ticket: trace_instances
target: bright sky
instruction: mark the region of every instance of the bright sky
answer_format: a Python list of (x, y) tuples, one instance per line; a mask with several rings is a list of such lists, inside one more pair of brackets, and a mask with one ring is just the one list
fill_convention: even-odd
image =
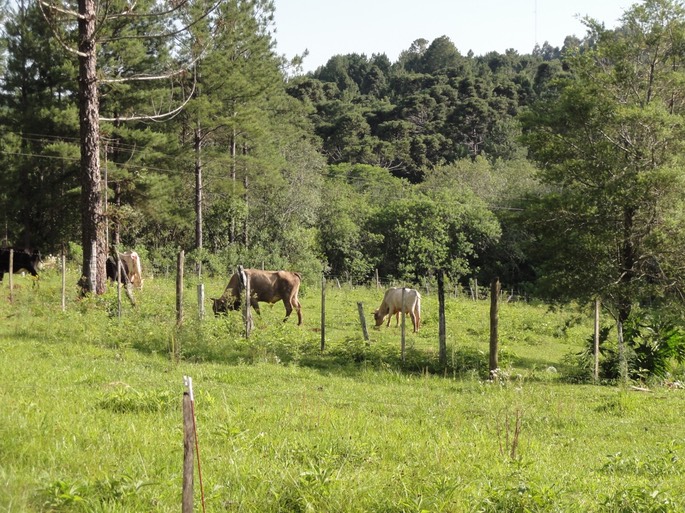
[(546, 41), (555, 47), (561, 47), (566, 36), (573, 35), (582, 38), (587, 32), (578, 17), (589, 16), (605, 23), (608, 29), (615, 27), (620, 17), (637, 0), (275, 0), (277, 52), (290, 58), (308, 48), (309, 54), (304, 63), (304, 72), (311, 71), (324, 64), (334, 55), (356, 53), (370, 57), (374, 54), (385, 53), (392, 62), (417, 39), (424, 38), (430, 42), (444, 35), (453, 42), (463, 56), (471, 50), (478, 56), (494, 50), (501, 53), (512, 47), (521, 54), (530, 53), (536, 44), (542, 45)]

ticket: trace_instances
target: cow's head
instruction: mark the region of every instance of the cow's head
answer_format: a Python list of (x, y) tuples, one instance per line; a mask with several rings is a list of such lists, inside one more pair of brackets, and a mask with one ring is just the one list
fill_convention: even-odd
[(240, 307), (240, 300), (237, 298), (228, 298), (223, 296), (220, 298), (211, 298), (213, 305), (213, 311), (215, 315), (229, 311), (238, 310)]
[(377, 327), (382, 325), (385, 317), (386, 316), (382, 314), (379, 309), (378, 309), (374, 311), (374, 314), (375, 324)]

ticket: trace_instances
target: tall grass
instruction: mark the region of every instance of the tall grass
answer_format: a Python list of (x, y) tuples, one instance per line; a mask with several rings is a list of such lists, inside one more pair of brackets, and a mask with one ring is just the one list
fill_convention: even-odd
[[(383, 291), (332, 287), (327, 293), (327, 350), (321, 354), (319, 323), (320, 293), (315, 287), (303, 290), (304, 326), (282, 321), (283, 306), (265, 307), (249, 340), (243, 337), (240, 314), (198, 320), (192, 281), (187, 284), (184, 325), (176, 329), (172, 279), (147, 280), (135, 307), (126, 304), (118, 319), (114, 290), (99, 298), (79, 299), (72, 289), (65, 313), (60, 309), (58, 277), (46, 275), (35, 288), (28, 278), (16, 277), (15, 303), (8, 304), (6, 283), (0, 290), (0, 402), (0, 512), (168, 512), (180, 510), (182, 460), (182, 375), (193, 376), (207, 511), (266, 512), (453, 512), (562, 511), (567, 512), (682, 511), (685, 506), (684, 456), (685, 430), (681, 422), (682, 392), (659, 387), (647, 394), (614, 387), (566, 384), (563, 356), (580, 351), (592, 327), (589, 316), (581, 310), (551, 312), (544, 305), (502, 304), (500, 326), (504, 380), (487, 381), (488, 303), (449, 298), (447, 306), (449, 368), (437, 366), (437, 302), (433, 295), (424, 294), (422, 332), (408, 335), (407, 362), (400, 361), (398, 328), (371, 329), (371, 343), (363, 341), (355, 302), (363, 300), (367, 316), (380, 302)], [(207, 281), (207, 296), (219, 295), (224, 283)]]

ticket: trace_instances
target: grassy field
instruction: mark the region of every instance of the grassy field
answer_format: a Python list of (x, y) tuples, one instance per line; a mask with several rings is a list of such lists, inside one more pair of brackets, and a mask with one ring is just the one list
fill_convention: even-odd
[[(0, 512), (168, 512), (180, 510), (183, 451), (181, 407), (184, 374), (193, 376), (206, 510), (212, 512), (679, 512), (685, 510), (683, 391), (656, 386), (648, 393), (612, 386), (570, 384), (565, 355), (579, 352), (592, 332), (589, 312), (570, 310), (554, 312), (541, 305), (506, 303), (500, 309), (500, 332), (504, 378), (498, 382), (487, 381), (489, 302), (447, 298), (448, 369), (437, 372), (437, 299), (424, 293), (422, 330), (417, 336), (408, 332), (406, 362), (401, 362), (399, 328), (372, 329), (369, 346), (361, 337), (356, 302), (363, 301), (368, 323), (383, 294), (374, 288), (328, 288), (327, 297), (326, 351), (320, 352), (320, 291), (316, 286), (303, 287), (304, 326), (297, 326), (294, 317), (284, 324), (282, 304), (264, 308), (248, 341), (242, 335), (240, 314), (198, 320), (194, 282), (186, 284), (184, 325), (176, 329), (173, 279), (147, 280), (136, 307), (124, 304), (121, 318), (117, 317), (116, 293), (112, 290), (102, 297), (77, 300), (72, 277), (66, 311), (61, 310), (59, 276), (45, 274), (36, 288), (30, 278), (16, 277), (15, 303), (8, 303), (7, 278), (0, 288), (0, 401)], [(225, 284), (222, 279), (206, 281), (206, 296), (219, 296)], [(201, 511), (199, 483), (196, 477), (196, 511)]]

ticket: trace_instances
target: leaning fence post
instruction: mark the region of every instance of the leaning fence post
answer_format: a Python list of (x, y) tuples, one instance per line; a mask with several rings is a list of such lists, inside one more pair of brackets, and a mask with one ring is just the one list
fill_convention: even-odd
[(363, 303), (361, 302), (357, 302), (359, 316), (363, 334), (364, 338), (367, 342), (367, 344), (369, 340), (369, 336), (366, 324), (363, 308)]

